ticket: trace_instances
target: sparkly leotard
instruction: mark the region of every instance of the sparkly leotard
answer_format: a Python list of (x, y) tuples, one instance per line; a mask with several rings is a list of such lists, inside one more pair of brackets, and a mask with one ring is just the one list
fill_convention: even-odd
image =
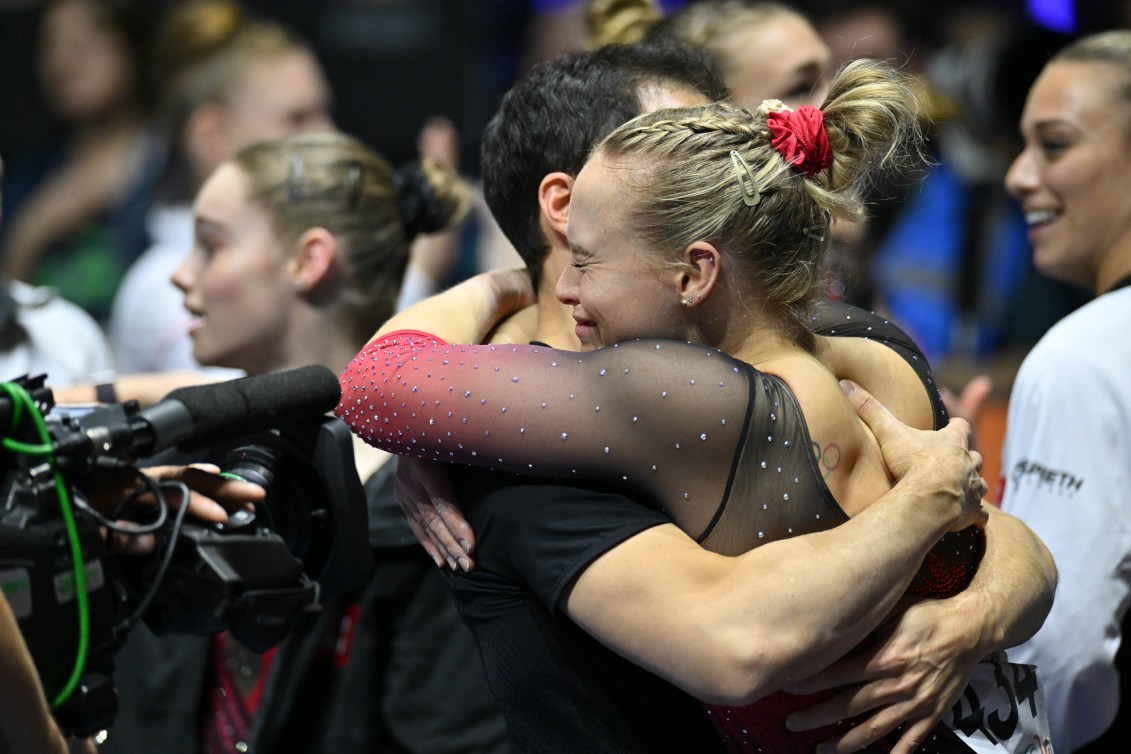
[[(337, 413), (366, 441), (402, 455), (472, 464), (549, 478), (581, 478), (629, 485), (665, 511), (709, 550), (735, 555), (767, 542), (832, 527), (848, 519), (825, 485), (803, 416), (792, 392), (783, 381), (708, 347), (669, 341), (636, 341), (588, 353), (564, 352), (537, 346), (452, 346), (424, 333), (401, 331), (370, 344), (342, 374), (343, 398)], [(811, 739), (784, 731), (781, 714), (813, 701), (775, 694), (776, 699), (741, 710), (713, 710), (720, 732), (737, 751), (763, 744), (766, 751), (800, 751)], [(938, 547), (916, 581), (937, 597), (964, 587), (982, 550), (979, 532), (954, 534)], [(903, 340), (889, 342), (899, 330), (860, 310), (824, 307), (816, 311), (812, 329), (832, 335), (874, 337), (901, 352), (927, 383), (929, 373), (913, 345)], [(811, 741), (828, 740), (827, 730)], [(774, 725), (785, 734), (779, 742)]]

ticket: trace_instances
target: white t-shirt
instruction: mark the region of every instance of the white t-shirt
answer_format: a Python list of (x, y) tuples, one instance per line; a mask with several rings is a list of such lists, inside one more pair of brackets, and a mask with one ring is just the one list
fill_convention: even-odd
[(1070, 752), (1102, 734), (1110, 725), (1119, 707), (1119, 680), (1112, 661), (1120, 644), (1120, 625), (1131, 594), (1131, 288), (1125, 287), (1101, 296), (1060, 322), (1044, 336), (1024, 361), (1012, 391), (1002, 461), (1003, 509), (1027, 523), (1050, 549), (1059, 570), (1059, 586), (1049, 618), (1033, 639), (1009, 652), (1012, 661), (1037, 664), (1042, 677), (1055, 751)]
[(200, 368), (192, 357), (192, 342), (187, 333), (191, 318), (183, 306), (183, 295), (170, 281), (171, 275), (188, 255), (193, 242), (193, 215), (191, 205), (159, 207), (152, 211), (148, 219), (149, 230), (155, 242), (128, 270), (115, 297), (108, 327), (108, 331), (119, 373), (154, 372)]
[(18, 281), (6, 281), (15, 304), (15, 321), (25, 334), (0, 347), (0, 380), (10, 380), (25, 374), (32, 376), (46, 373), (48, 385), (63, 386), (78, 382), (97, 382), (101, 375), (112, 375), (113, 365), (110, 349), (102, 330), (91, 316), (74, 304), (61, 298), (50, 288), (34, 287)]

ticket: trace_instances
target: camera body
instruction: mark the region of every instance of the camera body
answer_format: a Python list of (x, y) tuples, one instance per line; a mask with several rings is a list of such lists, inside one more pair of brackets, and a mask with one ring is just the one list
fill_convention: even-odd
[[(273, 420), (269, 430), (247, 424), (247, 432), (233, 431), (230, 439), (203, 449), (168, 451), (148, 459), (155, 463), (212, 462), (225, 474), (260, 484), (268, 494), (252, 511), (237, 511), (222, 525), (168, 515), (153, 533), (157, 546), (146, 556), (109, 553), (98, 519), (85, 504), (82, 490), (96, 488), (105, 478), (138, 467), (139, 428), (137, 405), (105, 404), (81, 414), (51, 411), (51, 398), (39, 379), (15, 381), (30, 389), (45, 416), (55, 456), (54, 468), (42, 458), (5, 450), (0, 457), (0, 584), (13, 609), (49, 697), (63, 689), (85, 644), (85, 665), (75, 691), (53, 711), (66, 732), (85, 736), (110, 726), (117, 709), (112, 681), (113, 657), (139, 614), (156, 634), (211, 634), (226, 630), (253, 651), (265, 651), (283, 639), (304, 616), (317, 611), (321, 598), (362, 585), (372, 573), (364, 493), (354, 464), (351, 435), (342, 421), (311, 410)], [(88, 617), (81, 620), (74, 575), (75, 549), (83, 559)], [(60, 505), (59, 480), (78, 503), (70, 517)], [(4, 407), (0, 396), (0, 425), (4, 425)]]

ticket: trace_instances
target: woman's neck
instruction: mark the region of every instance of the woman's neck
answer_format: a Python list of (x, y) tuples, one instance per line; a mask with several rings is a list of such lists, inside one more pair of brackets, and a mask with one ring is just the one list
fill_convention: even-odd
[(1131, 274), (1131, 241), (1126, 248), (1122, 248), (1107, 255), (1103, 260), (1097, 272), (1095, 290), (1097, 296), (1110, 291)]
[(705, 341), (732, 356), (755, 366), (766, 361), (791, 353), (799, 353), (805, 350), (782, 317), (764, 305), (761, 299), (746, 297), (727, 307), (725, 313), (707, 318), (717, 324), (713, 331), (704, 328)]
[(78, 125), (73, 130), (70, 142), (75, 152), (80, 154), (90, 151), (98, 151), (118, 146), (131, 145), (142, 129), (143, 123), (140, 113), (136, 108), (124, 108), (109, 112), (104, 115)]
[(279, 351), (279, 357), (271, 367), (270, 372), (316, 364), (323, 365), (339, 374), (363, 347), (365, 343), (357, 343), (350, 336), (346, 327), (331, 317), (316, 311), (310, 311), (296, 314), (293, 319)]

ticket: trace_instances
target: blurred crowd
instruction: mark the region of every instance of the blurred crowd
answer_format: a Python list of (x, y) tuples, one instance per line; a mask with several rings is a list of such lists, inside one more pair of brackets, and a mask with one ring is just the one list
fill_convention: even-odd
[[(621, 13), (618, 3), (569, 0), (244, 0), (0, 0), (0, 154), (3, 160), (3, 213), (0, 225), (0, 366), (7, 377), (43, 370), (62, 400), (156, 400), (172, 387), (321, 361), (339, 369), (387, 316), (363, 320), (343, 343), (313, 343), (340, 320), (253, 329), (257, 309), (240, 307), (239, 295), (271, 296), (297, 320), (321, 303), (313, 292), (330, 277), (289, 266), (259, 292), (241, 289), (260, 269), (223, 270), (212, 263), (200, 209), (225, 202), (234, 158), (263, 140), (308, 133), (315, 151), (325, 134), (348, 134), (397, 165), (433, 166), (388, 174), (388, 185), (443, 183), (434, 170), (458, 174), (469, 183), (458, 205), (422, 228), (398, 228), (404, 274), (380, 290), (399, 310), (480, 272), (523, 264), (483, 204), (479, 142), (504, 93), (535, 65), (561, 54), (655, 34), (649, 24)], [(1007, 402), (1022, 360), (1053, 325), (1089, 301), (1097, 291), (1044, 276), (1034, 265), (1025, 212), (1004, 178), (1024, 144), (1018, 129), (1028, 91), (1051, 56), (1078, 37), (1131, 25), (1131, 2), (797, 0), (762, 25), (667, 30), (710, 53), (736, 104), (754, 110), (770, 95), (793, 107), (821, 104), (833, 72), (855, 58), (881, 58), (911, 74), (924, 104), (925, 158), (868, 186), (866, 219), (834, 224), (825, 290), (827, 297), (877, 312), (904, 329), (929, 360), (952, 409), (977, 424), (991, 487), (998, 481)], [(287, 186), (319, 183), (300, 158), (284, 165)], [(211, 654), (246, 663), (231, 646), (201, 646), (191, 663), (203, 668)], [(364, 469), (389, 504), (392, 482), (380, 459)], [(373, 543), (400, 554), (412, 539), (402, 525), (396, 542)], [(240, 339), (216, 328), (209, 319), (247, 326)], [(284, 224), (288, 211), (273, 209), (272, 223)], [(483, 733), (496, 746), (501, 725)], [(138, 722), (138, 741), (154, 734)], [(415, 580), (403, 594), (424, 594)], [(668, 11), (696, 3), (660, 3)], [(129, 694), (129, 667), (121, 679)]]

